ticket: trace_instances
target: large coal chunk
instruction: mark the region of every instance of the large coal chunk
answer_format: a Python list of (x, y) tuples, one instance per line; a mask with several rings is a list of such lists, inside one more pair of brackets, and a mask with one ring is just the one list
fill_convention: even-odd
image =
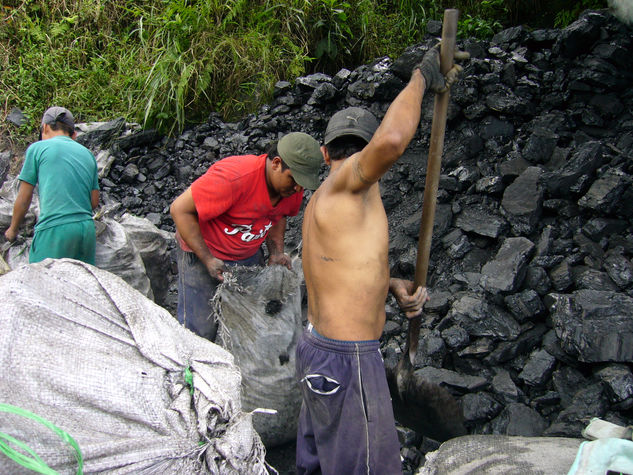
[(554, 369), (557, 360), (545, 350), (537, 350), (531, 354), (524, 367), (522, 372), (518, 375), (519, 379), (523, 380), (526, 385), (537, 387), (544, 386), (549, 379)]
[(492, 292), (515, 292), (520, 287), (526, 272), (528, 261), (534, 248), (534, 243), (523, 237), (516, 238), (508, 238), (504, 241), (495, 258), (495, 259), (485, 264), (482, 270), (482, 283), (485, 289)]
[(472, 205), (463, 209), (456, 219), (455, 225), (466, 232), (473, 232), (479, 235), (494, 238), (498, 237), (505, 232), (508, 227), (507, 221), (496, 211), (488, 208), (482, 205)]
[(552, 155), (557, 144), (559, 137), (558, 135), (550, 130), (538, 127), (532, 134), (528, 140), (525, 147), (522, 152), (522, 156), (531, 163), (544, 163), (548, 161)]
[(603, 417), (608, 407), (608, 400), (602, 385), (599, 382), (582, 388), (576, 393), (568, 407), (561, 411), (554, 422), (545, 430), (544, 435), (578, 437), (585, 427), (587, 421), (594, 417)]
[(496, 112), (506, 114), (510, 114), (522, 116), (532, 116), (535, 112), (535, 106), (528, 98), (519, 96), (508, 90), (504, 90), (491, 94), (486, 99), (486, 104), (489, 109)]
[(602, 146), (600, 142), (592, 141), (582, 145), (576, 153), (559, 169), (543, 175), (543, 181), (547, 189), (552, 196), (559, 196), (568, 197), (572, 195), (574, 190), (572, 186), (576, 185), (581, 177), (593, 174), (598, 167), (602, 164)]
[(633, 298), (621, 293), (582, 289), (567, 295), (557, 295), (551, 316), (558, 337), (564, 350), (571, 355), (576, 355), (580, 361), (593, 363), (602, 362), (633, 362), (633, 320), (630, 313), (633, 308)]
[(547, 427), (547, 422), (537, 411), (521, 403), (513, 403), (506, 406), (499, 416), (493, 421), (492, 425), (494, 433), (503, 435), (536, 437), (540, 436)]
[(147, 146), (159, 141), (161, 137), (160, 133), (153, 129), (139, 131), (120, 138), (116, 140), (116, 143), (121, 150), (128, 151), (133, 148)]
[(464, 375), (447, 369), (440, 369), (428, 366), (418, 369), (414, 371), (414, 376), (424, 381), (444, 387), (457, 392), (473, 392), (487, 386), (488, 382), (484, 377)]
[(482, 336), (493, 337), (500, 340), (515, 340), (521, 331), (520, 326), (510, 314), (497, 305), (490, 303), (484, 299), (473, 294), (469, 294), (463, 296), (455, 301), (448, 313), (447, 318), (458, 324), (472, 336), (484, 337)]
[(470, 424), (490, 420), (499, 414), (503, 407), (490, 393), (482, 391), (477, 393), (468, 393), (461, 398), (461, 402), (463, 409), (463, 413), (465, 422)]
[(510, 223), (513, 231), (518, 235), (525, 234), (529, 235), (535, 228), (542, 213), (543, 191), (539, 183), (540, 178), (542, 175), (542, 169), (535, 167), (529, 167), (510, 185), (504, 191), (501, 210)]
[(126, 122), (124, 118), (119, 118), (108, 122), (88, 132), (78, 135), (76, 141), (90, 149), (105, 148), (111, 145), (115, 139), (117, 139), (125, 128)]
[[(504, 341), (500, 342), (497, 346), (484, 360), (487, 364), (496, 365), (504, 363), (509, 361), (528, 352), (541, 343), (546, 333), (546, 329), (544, 325), (538, 325), (532, 329), (522, 332), (515, 340)], [(555, 351), (547, 350), (553, 353)]]
[(585, 17), (574, 22), (562, 31), (554, 46), (554, 52), (566, 58), (574, 58), (583, 53), (588, 52), (595, 41), (599, 38), (600, 32), (600, 25), (591, 18)]
[(628, 409), (633, 406), (633, 374), (628, 366), (623, 364), (612, 364), (598, 371), (596, 375), (602, 380), (605, 385), (606, 391), (610, 401), (619, 405), (624, 409)]
[(622, 216), (633, 216), (633, 207), (629, 198), (633, 198), (633, 178), (629, 175), (620, 169), (609, 169), (593, 183), (587, 192), (578, 202), (581, 207), (605, 214), (614, 214)]
[(606, 272), (616, 285), (623, 289), (633, 285), (633, 263), (630, 261), (619, 252), (612, 252), (605, 258), (604, 265)]

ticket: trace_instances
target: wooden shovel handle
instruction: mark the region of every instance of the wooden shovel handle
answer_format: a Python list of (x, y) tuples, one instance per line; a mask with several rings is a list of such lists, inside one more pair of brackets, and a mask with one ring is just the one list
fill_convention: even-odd
[[(437, 194), (440, 174), (449, 99), (450, 93), (447, 91), (442, 93), (437, 93), (435, 97), (428, 161), (418, 247), (415, 276), (414, 280), (416, 288), (420, 286), (426, 286), (436, 205)], [(446, 9), (444, 15), (440, 55), (440, 71), (445, 75), (453, 66), (453, 59), (456, 41), (457, 23), (459, 11), (455, 9)], [(413, 364), (417, 350), (420, 329), (421, 317), (410, 319), (407, 346), (410, 363)]]

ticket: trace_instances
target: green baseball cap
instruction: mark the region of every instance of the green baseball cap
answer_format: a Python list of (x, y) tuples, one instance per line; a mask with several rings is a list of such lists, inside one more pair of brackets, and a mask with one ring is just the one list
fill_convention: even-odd
[(312, 136), (302, 132), (293, 132), (282, 137), (277, 146), (277, 150), (284, 163), (290, 168), (293, 177), (297, 184), (306, 189), (313, 190), (317, 189), (319, 185), (319, 174), (320, 168), (323, 158), (319, 144)]

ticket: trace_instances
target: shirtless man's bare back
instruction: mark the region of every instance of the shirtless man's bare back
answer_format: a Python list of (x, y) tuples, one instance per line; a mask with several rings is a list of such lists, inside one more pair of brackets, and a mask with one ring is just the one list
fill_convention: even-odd
[[(411, 296), (407, 295), (412, 285), (398, 279), (390, 279), (388, 265), (388, 222), (380, 194), (378, 180), (402, 154), (415, 133), (420, 116), (420, 103), (424, 90), (422, 74), (415, 72), (411, 82), (394, 101), (369, 143), (351, 157), (332, 157), (330, 149), (337, 154), (336, 145), (348, 139), (344, 134), (321, 148), (326, 162), (331, 167), (330, 174), (314, 194), (305, 211), (303, 225), (303, 265), (308, 293), (308, 318), (319, 333), (326, 337), (341, 340), (360, 340), (379, 339), (385, 322), (385, 301), (389, 289), (393, 290), (396, 297), (411, 317), (418, 315), (425, 300), (425, 290), (420, 288)], [(341, 120), (354, 122), (371, 113), (352, 107), (338, 113)]]
[(381, 198), (378, 181), (401, 156), (416, 132), (420, 118), (421, 103), (425, 89), (440, 90), (448, 86), (440, 72), (437, 51), (431, 51), (413, 72), (410, 81), (391, 104), (379, 126), (371, 112), (354, 107), (338, 112), (329, 120), (322, 152), (331, 172), (311, 198), (304, 215), (302, 260), (308, 295), (308, 317), (310, 324), (297, 346), (297, 374), (303, 395), (297, 442), (297, 473), (400, 473), (399, 447), (378, 340), (385, 324), (385, 300), (390, 290), (409, 319), (419, 315), (428, 297), (425, 288), (414, 289), (413, 282), (389, 277), (388, 261), (388, 222)]

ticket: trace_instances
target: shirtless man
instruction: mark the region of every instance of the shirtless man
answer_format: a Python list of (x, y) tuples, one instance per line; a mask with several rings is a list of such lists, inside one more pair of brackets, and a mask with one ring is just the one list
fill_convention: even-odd
[(297, 377), (304, 397), (299, 419), (296, 461), (298, 474), (322, 473), (326, 474), (357, 473), (388, 474), (401, 473), (400, 454), (391, 401), (378, 341), (386, 321), (385, 300), (390, 290), (409, 319), (419, 315), (428, 297), (425, 287), (414, 288), (413, 282), (389, 277), (388, 262), (388, 221), (381, 199), (378, 181), (402, 155), (415, 134), (421, 115), (421, 102), (426, 89), (437, 91), (445, 90), (455, 78), (458, 66), (445, 78), (440, 74), (438, 50), (433, 48), (414, 70), (408, 84), (391, 104), (380, 125), (371, 113), (361, 108), (352, 107), (336, 113), (329, 121), (322, 150), (326, 164), (330, 165), (330, 173), (311, 198), (304, 215), (302, 260), (308, 295), (308, 327), (301, 337), (296, 350)]

